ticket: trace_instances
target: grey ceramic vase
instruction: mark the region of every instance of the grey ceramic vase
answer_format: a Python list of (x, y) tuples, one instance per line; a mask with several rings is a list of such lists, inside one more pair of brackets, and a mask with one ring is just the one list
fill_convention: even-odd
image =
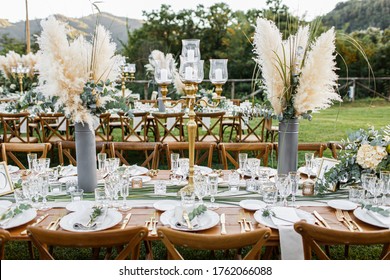
[(287, 174), (291, 171), (297, 171), (298, 155), (298, 139), (299, 123), (298, 119), (292, 119), (288, 120), (284, 120), (279, 123), (278, 148), (278, 174)]
[(88, 124), (75, 123), (75, 131), (76, 153), (77, 168), (78, 178), (78, 184), (79, 188), (84, 190), (84, 192), (93, 192), (97, 186), (97, 177), (96, 154), (96, 147), (95, 136), (94, 131), (90, 129)]

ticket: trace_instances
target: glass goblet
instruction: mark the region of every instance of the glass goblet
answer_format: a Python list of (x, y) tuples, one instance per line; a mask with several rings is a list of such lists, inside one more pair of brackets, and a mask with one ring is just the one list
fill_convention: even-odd
[(300, 175), (298, 172), (294, 172), (292, 171), (290, 172), (289, 173), (289, 183), (291, 186), (292, 202), (292, 206), (295, 207), (296, 195), (298, 188), (299, 183)]
[(287, 207), (288, 205), (287, 198), (291, 193), (291, 186), (289, 183), (289, 178), (287, 174), (277, 174), (275, 182), (276, 182), (276, 186), (278, 190), (280, 195), (283, 202), (283, 206)]
[(218, 174), (215, 174), (213, 173), (208, 175), (208, 187), (210, 196), (210, 200), (211, 204), (207, 207), (210, 208), (208, 209), (215, 210), (219, 208), (215, 203), (215, 195), (217, 194), (218, 190)]

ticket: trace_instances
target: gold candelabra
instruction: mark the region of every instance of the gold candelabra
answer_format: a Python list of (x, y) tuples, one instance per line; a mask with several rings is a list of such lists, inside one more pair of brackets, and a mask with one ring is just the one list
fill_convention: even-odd
[(121, 65), (121, 83), (122, 97), (125, 97), (125, 91), (126, 87), (125, 84), (128, 79), (131, 83), (132, 82), (135, 80), (135, 75), (136, 69), (135, 64), (123, 64), (125, 65)]
[(15, 79), (15, 74), (18, 79), (20, 88), (20, 93), (23, 94), (23, 80), (25, 76), (29, 73), (30, 69), (29, 67), (25, 67), (20, 63), (18, 63), (17, 67), (12, 67), (11, 70), (13, 76)]

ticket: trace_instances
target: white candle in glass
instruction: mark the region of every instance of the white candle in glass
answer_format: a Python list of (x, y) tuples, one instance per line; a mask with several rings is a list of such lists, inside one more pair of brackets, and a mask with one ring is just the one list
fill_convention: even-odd
[(194, 50), (190, 50), (192, 49), (188, 50), (187, 55), (187, 59), (189, 62), (193, 62), (195, 59), (195, 55)]
[(160, 71), (161, 76), (160, 79), (162, 83), (164, 83), (168, 81), (168, 74), (167, 69), (161, 69), (161, 73)]
[(220, 81), (222, 80), (222, 69), (216, 69), (215, 72), (215, 80)]
[(185, 80), (192, 80), (192, 74), (193, 70), (192, 67), (188, 66), (185, 68)]

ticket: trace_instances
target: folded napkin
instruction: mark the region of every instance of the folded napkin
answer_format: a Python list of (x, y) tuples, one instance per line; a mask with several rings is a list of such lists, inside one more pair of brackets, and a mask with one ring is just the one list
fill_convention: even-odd
[[(188, 226), (186, 221), (184, 220), (183, 215), (183, 209), (181, 206), (177, 206), (174, 210), (174, 223), (173, 223), (176, 228), (184, 229), (188, 229)], [(194, 229), (200, 226), (199, 225), (198, 217), (194, 217), (190, 222), (192, 226)]]
[[(368, 214), (369, 215), (374, 218), (374, 219), (378, 221), (389, 228), (390, 228), (390, 217), (387, 217), (380, 214), (379, 213), (368, 210), (366, 210)], [(390, 207), (380, 207), (382, 208), (386, 210), (386, 209), (390, 209)]]
[(77, 168), (76, 166), (68, 165), (69, 166), (62, 167), (60, 173), (60, 175), (64, 177), (68, 176), (77, 175)]
[(281, 250), (281, 258), (284, 260), (303, 260), (304, 258), (302, 238), (299, 234), (294, 231), (293, 224), (300, 220), (294, 208), (282, 207), (274, 207), (271, 211), (275, 214), (270, 216), (274, 224), (278, 227)]

